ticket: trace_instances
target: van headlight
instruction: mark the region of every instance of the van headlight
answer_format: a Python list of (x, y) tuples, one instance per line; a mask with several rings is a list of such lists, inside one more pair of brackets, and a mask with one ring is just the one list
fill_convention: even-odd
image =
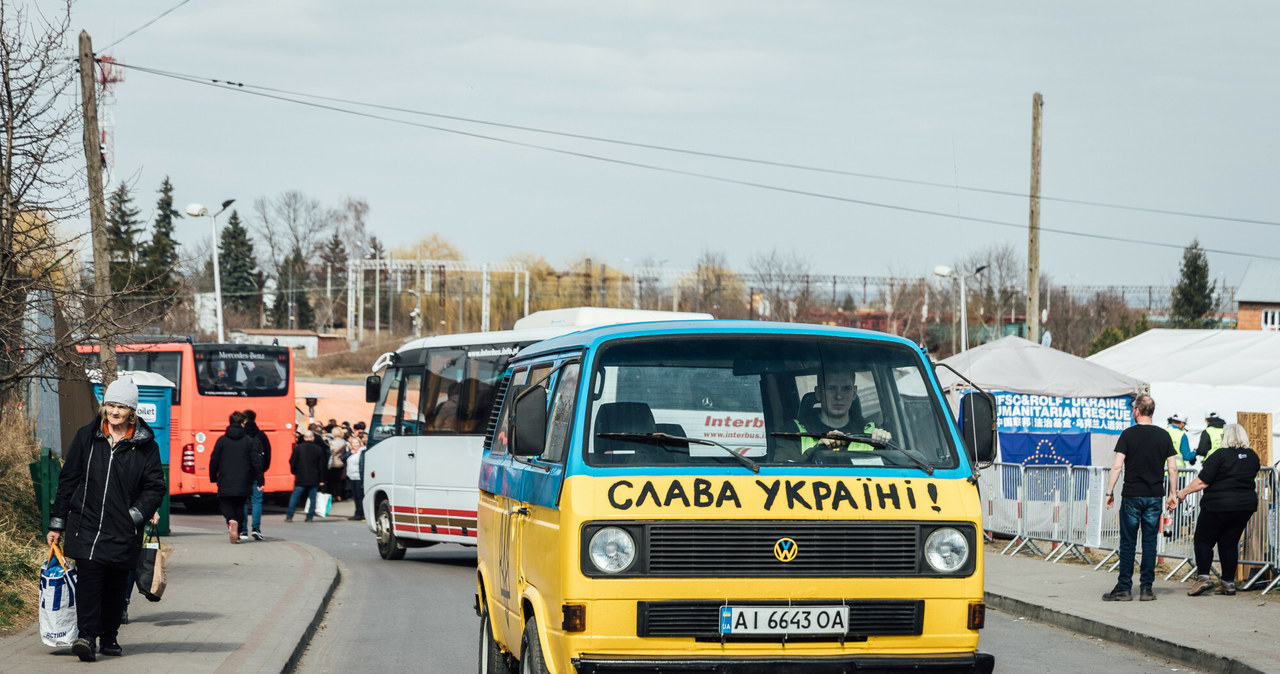
[(601, 529), (592, 535), (588, 547), (589, 558), (596, 569), (604, 573), (618, 573), (624, 571), (630, 567), (636, 558), (636, 545), (632, 535), (622, 528), (609, 526)]
[(968, 540), (964, 534), (956, 529), (947, 527), (934, 530), (928, 536), (925, 543), (925, 558), (930, 567), (936, 572), (945, 573), (952, 573), (964, 567), (970, 556), (970, 548)]

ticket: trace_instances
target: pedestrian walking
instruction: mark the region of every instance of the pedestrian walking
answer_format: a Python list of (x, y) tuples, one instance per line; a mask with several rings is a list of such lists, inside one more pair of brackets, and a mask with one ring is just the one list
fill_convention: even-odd
[(244, 426), (247, 435), (256, 441), (259, 447), (262, 466), (263, 480), (261, 484), (255, 483), (246, 508), (246, 519), (251, 518), (251, 529), (250, 534), (254, 540), (264, 540), (260, 529), (265, 478), (271, 462), (271, 446), (268, 436), (260, 430), (256, 423), (256, 411), (247, 408), (244, 412), (246, 419)]
[[(1168, 433), (1151, 422), (1156, 406), (1150, 395), (1138, 395), (1133, 404), (1132, 415), (1136, 423), (1122, 432), (1115, 447), (1116, 456), (1112, 466), (1106, 492), (1105, 506), (1109, 509), (1115, 505), (1114, 490), (1123, 468), (1124, 480), (1120, 516), (1119, 575), (1114, 588), (1103, 596), (1104, 601), (1132, 601), (1132, 576), (1139, 530), (1142, 537), (1142, 558), (1140, 570), (1140, 600), (1147, 601), (1156, 599), (1153, 591), (1154, 575), (1157, 553), (1157, 539), (1160, 516), (1167, 501), (1173, 498), (1177, 480), (1177, 469), (1173, 444)], [(1162, 465), (1168, 474), (1167, 490), (1163, 484)]]
[(352, 438), (349, 443), (350, 451), (345, 461), (347, 482), (350, 487), (352, 498), (355, 503), (355, 514), (349, 519), (359, 521), (366, 519), (363, 508), (363, 482), (364, 448), (362, 443), (356, 438)]
[(238, 543), (241, 539), (248, 540), (249, 535), (244, 522), (247, 501), (255, 485), (261, 485), (263, 478), (261, 451), (257, 442), (247, 434), (244, 425), (246, 418), (244, 412), (236, 411), (229, 415), (229, 424), (224, 435), (216, 441), (210, 460), (209, 469), (210, 481), (218, 485), (218, 501), (220, 510), (226, 520), (230, 543)]
[(137, 565), (141, 549), (144, 522), (154, 515), (167, 492), (154, 432), (136, 413), (139, 392), (131, 378), (119, 378), (106, 387), (99, 417), (78, 431), (67, 451), (52, 509), (47, 542), (52, 545), (64, 542), (66, 556), (75, 560), (78, 576), (76, 599), (79, 636), (71, 648), (81, 661), (95, 661), (97, 651), (112, 657), (124, 654), (117, 638), (129, 588), (129, 576)]
[[(1212, 589), (1216, 595), (1234, 595), (1240, 539), (1249, 521), (1257, 510), (1258, 498), (1254, 482), (1260, 469), (1260, 458), (1250, 446), (1246, 430), (1239, 424), (1231, 423), (1223, 428), (1221, 448), (1207, 457), (1200, 472), (1192, 482), (1174, 495), (1179, 504), (1190, 494), (1203, 490), (1193, 542), (1198, 577), (1187, 595), (1198, 596)], [(1216, 545), (1221, 566), (1221, 584), (1216, 584), (1209, 575)]]
[(309, 429), (303, 432), (302, 441), (295, 444), (290, 457), (290, 466), (295, 484), (286, 514), (285, 522), (292, 522), (300, 497), (307, 502), (306, 522), (312, 522), (315, 515), (317, 490), (324, 480), (328, 467), (328, 452), (316, 443), (315, 433)]

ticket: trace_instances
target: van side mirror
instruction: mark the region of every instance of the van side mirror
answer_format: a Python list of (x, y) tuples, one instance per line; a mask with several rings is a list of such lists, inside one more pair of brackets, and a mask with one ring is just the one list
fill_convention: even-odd
[(365, 401), (368, 403), (378, 403), (381, 391), (381, 376), (374, 374), (367, 377), (365, 383)]
[(971, 460), (979, 464), (990, 464), (995, 460), (997, 431), (994, 396), (984, 391), (976, 391), (964, 395), (960, 404), (960, 419), (963, 442)]
[(515, 456), (531, 457), (542, 454), (545, 447), (547, 428), (547, 389), (540, 385), (528, 387), (517, 394), (513, 413), (514, 432), (512, 436), (511, 453)]

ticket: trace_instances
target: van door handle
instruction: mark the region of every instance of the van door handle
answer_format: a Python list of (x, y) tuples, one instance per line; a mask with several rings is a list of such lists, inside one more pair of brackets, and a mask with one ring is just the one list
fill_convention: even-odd
[(415, 457), (415, 453), (413, 451), (409, 451), (407, 454), (408, 458), (413, 458)]
[(512, 509), (511, 512), (512, 515), (528, 516), (530, 514), (530, 510), (526, 507), (522, 506), (519, 506)]

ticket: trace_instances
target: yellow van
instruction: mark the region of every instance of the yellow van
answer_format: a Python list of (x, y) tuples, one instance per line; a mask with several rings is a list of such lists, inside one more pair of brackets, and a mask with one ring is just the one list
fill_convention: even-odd
[(699, 321), (620, 325), (572, 333), (529, 346), (510, 361), (482, 458), (479, 484), (477, 594), (481, 672), (758, 671), (992, 671), (995, 659), (976, 650), (984, 619), (981, 517), (975, 471), (994, 453), (994, 415), (989, 395), (974, 392), (962, 402), (964, 437), (950, 416), (925, 353), (907, 340), (877, 333), (832, 327), (728, 321)]

